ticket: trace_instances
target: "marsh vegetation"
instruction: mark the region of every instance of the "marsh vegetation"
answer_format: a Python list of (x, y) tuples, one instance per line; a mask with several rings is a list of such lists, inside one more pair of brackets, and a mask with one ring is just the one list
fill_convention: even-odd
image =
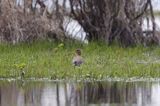
[[(159, 106), (160, 86), (159, 82), (160, 74), (160, 29), (156, 26), (160, 25), (159, 11), (155, 11), (156, 3), (153, 6), (153, 0), (0, 0), (0, 106), (20, 106), (24, 105), (41, 106), (49, 106), (53, 105), (60, 106), (65, 106), (110, 105), (123, 105), (121, 106), (129, 105), (142, 106), (146, 105)], [(75, 49), (77, 51), (75, 56)]]
[[(17, 78), (19, 77), (32, 78), (30, 77), (39, 78), (62, 79), (104, 79), (108, 77), (159, 77), (159, 50), (157, 46), (159, 45), (159, 32), (156, 28), (155, 17), (151, 0), (108, 0), (104, 1), (94, 0), (53, 0), (50, 7), (47, 5), (46, 1), (40, 0), (14, 0), (12, 1), (0, 0), (0, 42), (1, 40), (0, 49), (1, 53), (0, 58), (0, 77), (4, 78), (9, 77)], [(85, 64), (78, 68), (73, 68), (71, 61), (74, 54), (73, 52), (78, 48), (82, 48), (82, 55), (85, 60)], [(152, 23), (147, 25), (147, 28), (152, 28), (144, 31), (143, 28), (143, 21), (146, 20), (146, 23)], [(77, 39), (73, 37), (81, 31), (80, 35), (84, 39)], [(78, 29), (71, 23), (78, 23)], [(88, 41), (88, 44), (84, 40)], [(70, 26), (70, 28), (66, 27)]]
[[(45, 41), (40, 41), (30, 44), (23, 43), (15, 45), (4, 44), (0, 46), (1, 55), (0, 56), (0, 78), (16, 78), (20, 77), (21, 72), (24, 71), (25, 73), (25, 78), (38, 78), (61, 79), (104, 79), (108, 77), (119, 77), (123, 78), (140, 77), (153, 77), (155, 78), (160, 77), (160, 70), (159, 72), (160, 64), (160, 51), (159, 47), (154, 46), (145, 48), (141, 46), (134, 47), (130, 48), (124, 48), (114, 45), (108, 47), (101, 43), (97, 43), (93, 42), (87, 45), (75, 42), (69, 43), (56, 43)], [(82, 66), (77, 68), (72, 65), (72, 60), (74, 53), (77, 48), (81, 48), (82, 52), (82, 56), (85, 62)]]

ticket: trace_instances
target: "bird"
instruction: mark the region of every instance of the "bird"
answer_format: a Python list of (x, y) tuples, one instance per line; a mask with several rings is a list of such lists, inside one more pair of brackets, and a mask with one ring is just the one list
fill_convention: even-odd
[(20, 75), (21, 79), (24, 79), (25, 75), (25, 72), (23, 70), (21, 73), (21, 77)]
[(75, 57), (74, 55), (72, 62), (74, 66), (76, 66), (80, 67), (84, 62), (82, 57), (81, 56), (81, 50), (80, 49), (76, 49), (75, 53)]

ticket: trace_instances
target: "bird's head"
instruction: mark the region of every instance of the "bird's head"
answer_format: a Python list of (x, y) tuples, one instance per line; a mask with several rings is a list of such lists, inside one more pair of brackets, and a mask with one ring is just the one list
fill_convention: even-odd
[(76, 53), (75, 51), (76, 55), (81, 56), (81, 50), (80, 49), (76, 49)]

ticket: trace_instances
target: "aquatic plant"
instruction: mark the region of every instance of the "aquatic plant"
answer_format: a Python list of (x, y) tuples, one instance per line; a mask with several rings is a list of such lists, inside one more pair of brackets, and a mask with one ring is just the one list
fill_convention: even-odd
[[(10, 77), (17, 78), (23, 70), (25, 73), (25, 78), (40, 78), (63, 79), (80, 79), (82, 80), (86, 79), (91, 80), (97, 79), (101, 80), (109, 77), (114, 78), (122, 78), (141, 77), (145, 78), (152, 77), (160, 77), (160, 70), (159, 72), (160, 65), (160, 61), (159, 54), (160, 56), (160, 51), (159, 47), (147, 47), (147, 48), (139, 46), (130, 48), (122, 48), (115, 45), (107, 46), (102, 43), (98, 42), (100, 43), (93, 42), (87, 45), (76, 42), (72, 43), (68, 42), (69, 43), (65, 42), (63, 47), (55, 52), (53, 48), (57, 48), (60, 43), (56, 42), (39, 41), (34, 43), (30, 44), (25, 43), (13, 45), (5, 44), (1, 44), (0, 47), (1, 54), (0, 57), (0, 77), (6, 78)], [(82, 55), (85, 60), (84, 64), (80, 68), (75, 68), (72, 64), (72, 59), (74, 55), (74, 51), (78, 48), (80, 48), (84, 51)]]

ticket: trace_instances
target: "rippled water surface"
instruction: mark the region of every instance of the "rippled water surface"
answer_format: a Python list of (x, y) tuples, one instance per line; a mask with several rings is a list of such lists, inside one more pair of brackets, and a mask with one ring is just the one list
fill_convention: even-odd
[(25, 82), (19, 81), (0, 81), (0, 106), (160, 106), (160, 82), (158, 81), (136, 81), (132, 82), (120, 81), (110, 81), (84, 82), (67, 82), (69, 83), (64, 82), (44, 81), (23, 81)]

